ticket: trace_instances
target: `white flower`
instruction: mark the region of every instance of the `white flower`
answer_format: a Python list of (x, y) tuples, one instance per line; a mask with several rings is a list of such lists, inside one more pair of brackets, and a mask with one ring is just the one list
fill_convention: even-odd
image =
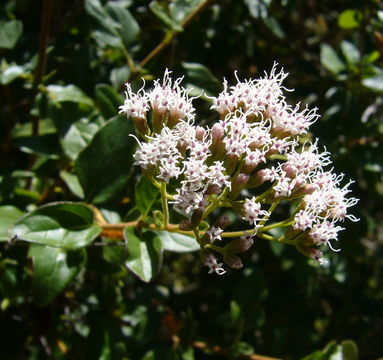
[(264, 216), (265, 217), (269, 216), (268, 212), (264, 210), (261, 210), (261, 204), (257, 202), (256, 203), (255, 197), (250, 198), (252, 199), (246, 198), (242, 209), (243, 213), (242, 219), (249, 221), (249, 223), (254, 225), (256, 227), (258, 226), (256, 222), (262, 220)]
[(211, 244), (212, 243), (216, 240), (222, 240), (221, 236), (219, 235), (224, 231), (218, 227), (216, 227), (212, 226), (206, 233), (207, 233), (210, 239)]

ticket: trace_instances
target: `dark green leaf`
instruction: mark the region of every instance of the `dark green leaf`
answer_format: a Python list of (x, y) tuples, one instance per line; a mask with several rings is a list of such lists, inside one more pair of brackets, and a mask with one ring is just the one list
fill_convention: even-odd
[(23, 25), (21, 21), (17, 20), (13, 20), (5, 22), (6, 21), (0, 20), (0, 48), (8, 49), (12, 49), (16, 44), (23, 30)]
[(146, 217), (154, 203), (158, 197), (160, 192), (152, 183), (149, 178), (142, 176), (136, 185), (135, 196), (136, 206), (140, 211), (144, 218)]
[(5, 205), (7, 206), (0, 206), (0, 241), (5, 241), (9, 240), (8, 231), (19, 218), (23, 215), (22, 211), (15, 207), (10, 205)]
[(339, 58), (334, 49), (330, 46), (326, 44), (321, 44), (320, 59), (322, 65), (329, 71), (335, 74), (337, 74), (346, 68), (344, 64)]
[(154, 278), (159, 272), (162, 262), (162, 248), (161, 239), (152, 232), (148, 231), (142, 234), (141, 238), (137, 235), (133, 227), (127, 227), (124, 231), (124, 235), (128, 248), (128, 254), (126, 262), (126, 266), (142, 280), (148, 282)]
[(222, 84), (211, 72), (208, 68), (201, 64), (195, 63), (189, 63), (183, 62), (182, 65), (185, 71), (186, 75), (186, 79), (192, 87), (197, 87), (196, 92), (192, 94), (193, 96), (200, 95), (202, 89), (204, 91), (210, 96), (216, 96), (222, 89)]
[(157, 236), (161, 239), (163, 248), (165, 250), (175, 252), (190, 252), (199, 250), (200, 246), (194, 237), (182, 234), (165, 231), (156, 231)]
[(168, 27), (172, 30), (178, 32), (182, 32), (183, 28), (179, 25), (179, 23), (170, 17), (167, 12), (163, 5), (156, 1), (152, 1), (149, 6), (152, 12)]
[(108, 119), (115, 116), (118, 111), (118, 107), (123, 103), (123, 99), (117, 92), (114, 88), (108, 85), (102, 84), (97, 84), (95, 93), (96, 99), (96, 105), (99, 109), (102, 115), (106, 119)]
[(44, 155), (48, 157), (53, 159), (57, 159), (61, 154), (61, 149), (59, 145), (58, 138), (57, 134), (47, 134), (48, 135), (22, 137), (19, 137), (15, 139), (14, 143), (16, 147), (20, 148), (21, 151), (28, 153), (39, 154)]
[(79, 155), (75, 163), (75, 169), (87, 200), (96, 203), (104, 202), (118, 194), (126, 184), (131, 171), (132, 157), (136, 142), (130, 135), (134, 133), (132, 122), (128, 120), (125, 116), (119, 116), (107, 122), (95, 135), (92, 140), (88, 145)]
[(349, 9), (344, 11), (339, 15), (338, 20), (338, 24), (341, 28), (346, 29), (350, 29), (354, 28), (359, 27), (363, 19), (363, 14), (362, 12), (358, 10)]
[(102, 48), (107, 48), (111, 47), (119, 49), (122, 49), (122, 42), (119, 36), (117, 35), (113, 35), (103, 31), (96, 30), (92, 34), (94, 38), (98, 45)]
[(10, 235), (24, 241), (69, 249), (75, 249), (83, 247), (95, 240), (102, 230), (97, 226), (93, 225), (93, 212), (87, 205), (79, 203), (63, 202), (58, 202), (45, 205), (27, 214), (17, 221), (10, 231)]
[(48, 304), (59, 294), (76, 275), (85, 262), (85, 253), (81, 251), (71, 252), (67, 252), (65, 249), (38, 245), (32, 245), (29, 250), (28, 256), (32, 258), (33, 263), (32, 294), (33, 299), (36, 305), (40, 307), (46, 306)]
[(285, 34), (285, 33), (282, 28), (278, 21), (273, 17), (269, 17), (271, 16), (267, 17), (266, 17), (263, 19), (264, 23), (266, 26), (274, 35), (280, 39), (284, 39), (286, 37)]

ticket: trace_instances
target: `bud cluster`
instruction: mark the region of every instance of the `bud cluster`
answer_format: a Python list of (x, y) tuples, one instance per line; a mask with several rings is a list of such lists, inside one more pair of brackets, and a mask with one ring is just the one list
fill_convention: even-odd
[[(212, 98), (212, 109), (219, 113), (219, 119), (210, 129), (194, 125), (194, 108), (187, 90), (180, 86), (181, 78), (173, 82), (170, 77), (170, 72), (166, 70), (162, 83), (158, 80), (154, 82), (154, 88), (146, 93), (142, 88), (135, 94), (127, 83), (126, 99), (120, 110), (133, 120), (142, 141), (137, 139), (139, 147), (134, 155), (135, 163), (141, 167), (144, 175), (150, 177), (156, 186), (174, 189), (167, 195), (176, 210), (190, 219), (189, 224), (201, 246), (201, 256), (204, 264), (209, 267), (209, 272), (224, 273), (222, 263), (218, 263), (216, 253), (220, 254), (227, 265), (234, 268), (242, 268), (242, 262), (236, 254), (247, 251), (253, 242), (252, 237), (257, 234), (261, 237), (294, 245), (303, 254), (322, 262), (322, 253), (314, 247), (324, 244), (333, 249), (332, 242), (343, 228), (336, 224), (346, 218), (357, 221), (355, 217), (347, 213), (348, 208), (359, 201), (353, 197), (347, 197), (351, 181), (341, 188), (340, 183), (343, 177), (325, 169), (330, 163), (328, 151), (320, 151), (316, 141), (311, 143), (299, 141), (319, 116), (314, 109), (291, 107), (286, 101), (282, 84), (287, 75), (274, 65), (270, 73), (259, 79), (241, 81), (237, 78), (237, 84), (229, 88), (224, 80), (224, 89), (216, 98)], [(237, 239), (224, 244), (223, 237), (229, 238), (232, 234), (223, 232), (228, 222), (223, 220), (224, 226), (219, 226), (218, 221), (199, 237), (198, 224), (219, 207), (230, 207), (251, 227), (236, 234)], [(292, 215), (281, 222), (267, 225), (272, 213), (280, 202), (293, 200), (297, 206)], [(274, 227), (287, 227), (286, 233), (276, 240), (264, 232)]]

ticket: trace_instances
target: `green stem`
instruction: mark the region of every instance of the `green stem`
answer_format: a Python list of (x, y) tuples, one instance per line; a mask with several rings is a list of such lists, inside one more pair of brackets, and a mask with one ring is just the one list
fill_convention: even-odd
[(224, 202), (225, 198), (229, 192), (230, 191), (229, 187), (226, 187), (224, 190), (217, 198), (213, 199), (209, 206), (206, 209), (202, 217), (202, 221), (203, 220), (213, 211), (219, 206), (221, 202)]
[(161, 203), (163, 211), (164, 217), (164, 229), (166, 229), (168, 228), (169, 218), (169, 212), (167, 198), (166, 193), (167, 195), (166, 188), (166, 182), (163, 181), (161, 184), (161, 189), (160, 187), (161, 195)]
[(223, 255), (225, 255), (225, 251), (223, 247), (221, 247), (211, 244), (207, 244), (206, 243), (205, 248), (218, 252)]

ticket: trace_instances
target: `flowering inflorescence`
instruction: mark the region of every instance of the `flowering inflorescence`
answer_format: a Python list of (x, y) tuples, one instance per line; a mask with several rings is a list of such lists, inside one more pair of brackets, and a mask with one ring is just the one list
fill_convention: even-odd
[[(146, 93), (142, 87), (136, 94), (127, 83), (126, 100), (119, 110), (132, 118), (143, 141), (137, 139), (139, 147), (134, 156), (135, 162), (161, 191), (163, 211), (167, 213), (168, 199), (175, 209), (190, 219), (180, 227), (192, 230), (201, 247), (202, 262), (209, 267), (209, 273), (224, 274), (223, 263), (218, 263), (217, 254), (221, 255), (228, 266), (235, 268), (243, 267), (237, 254), (246, 251), (252, 246), (255, 235), (268, 239), (294, 245), (300, 252), (321, 262), (323, 253), (315, 247), (324, 243), (334, 250), (332, 242), (343, 228), (336, 224), (346, 219), (357, 221), (355, 217), (347, 213), (347, 209), (359, 201), (353, 197), (347, 197), (351, 181), (341, 188), (340, 183), (343, 177), (325, 169), (331, 162), (327, 151), (320, 151), (317, 140), (312, 142), (302, 140), (307, 134), (309, 128), (319, 117), (315, 109), (292, 107), (286, 102), (282, 82), (288, 75), (274, 65), (270, 73), (259, 79), (242, 81), (237, 78), (237, 84), (231, 87), (224, 81), (224, 89), (216, 98), (212, 98), (212, 109), (218, 112), (220, 118), (210, 129), (194, 125), (195, 110), (188, 91), (180, 85), (182, 78), (172, 81), (167, 69), (162, 82), (154, 81), (154, 88)], [(228, 219), (218, 218), (215, 224), (205, 231), (201, 231), (201, 225), (215, 209), (223, 207), (232, 208), (241, 218), (249, 223), (250, 228), (239, 232), (224, 232)], [(272, 213), (281, 201), (291, 201), (295, 207), (293, 213), (286, 219), (266, 225), (271, 219)], [(266, 232), (275, 227), (287, 228), (284, 234), (277, 239)], [(238, 237), (229, 242), (222, 238)], [(162, 229), (168, 229), (167, 218)]]

